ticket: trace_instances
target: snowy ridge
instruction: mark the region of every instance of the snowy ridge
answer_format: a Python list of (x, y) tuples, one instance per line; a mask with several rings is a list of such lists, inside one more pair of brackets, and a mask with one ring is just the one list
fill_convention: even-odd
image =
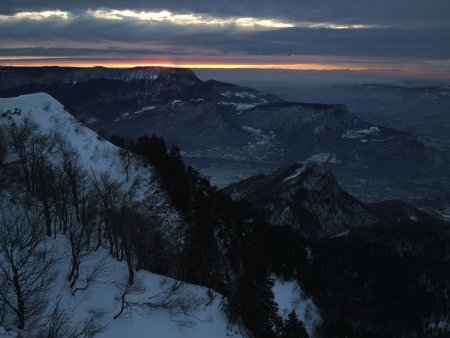
[[(46, 93), (38, 93), (10, 98), (0, 98), (0, 110), (2, 114), (0, 118), (0, 123), (5, 124), (14, 122), (18, 124), (24, 123), (25, 119), (30, 119), (38, 125), (40, 135), (59, 135), (78, 153), (80, 166), (88, 172), (98, 176), (104, 173), (109, 174), (112, 178), (122, 182), (128, 189), (135, 188), (138, 200), (154, 192), (157, 188), (152, 181), (151, 172), (143, 166), (142, 161), (136, 156), (131, 157), (130, 169), (126, 170), (122, 164), (121, 154), (122, 150), (99, 136), (93, 131), (86, 127), (64, 109), (63, 105)], [(124, 179), (128, 174), (128, 179)], [(14, 111), (18, 112), (12, 115)]]
[[(135, 155), (128, 156), (125, 151), (102, 138), (84, 125), (64, 109), (63, 105), (46, 93), (37, 93), (11, 98), (0, 98), (0, 124), (6, 124), (14, 122), (18, 124), (24, 123), (25, 119), (30, 119), (38, 125), (40, 134), (47, 135), (57, 135), (63, 139), (66, 144), (78, 154), (78, 162), (85, 171), (92, 174), (97, 178), (104, 174), (121, 183), (123, 188), (135, 196), (136, 201), (142, 201), (147, 198), (151, 197), (153, 201), (157, 201), (158, 205), (162, 211), (161, 219), (165, 221), (166, 226), (173, 227), (181, 221), (181, 216), (174, 210), (170, 206), (167, 198), (153, 178), (154, 171), (145, 167), (141, 159)], [(126, 166), (123, 161), (130, 161)], [(13, 114), (14, 110), (18, 113)]]
[[(122, 180), (125, 173), (121, 167), (119, 155), (120, 149), (100, 137), (93, 131), (87, 128), (69, 113), (65, 111), (63, 106), (50, 95), (43, 93), (38, 93), (11, 98), (0, 98), (0, 108), (2, 113), (11, 112), (19, 108), (20, 113), (10, 115), (13, 120), (19, 124), (28, 118), (38, 124), (40, 133), (44, 135), (60, 134), (80, 155), (80, 161), (84, 169), (98, 173), (104, 172), (108, 172), (116, 179)], [(141, 169), (135, 168), (136, 173), (134, 178), (140, 180), (149, 179), (147, 171), (142, 168)], [(11, 120), (7, 114), (0, 120), (4, 124)], [(138, 164), (135, 159), (134, 167)]]

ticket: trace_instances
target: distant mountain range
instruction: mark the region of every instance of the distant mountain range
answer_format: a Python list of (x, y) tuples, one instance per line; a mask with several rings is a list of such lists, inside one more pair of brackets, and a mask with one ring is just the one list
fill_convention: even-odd
[(65, 105), (69, 111), (95, 130), (103, 129), (107, 135), (116, 134), (133, 138), (143, 135), (155, 134), (164, 137), (168, 144), (177, 144), (187, 157), (193, 157), (238, 160), (271, 161), (283, 165), (299, 161), (327, 162), (360, 170), (383, 174), (417, 172), (434, 164), (428, 149), (411, 134), (366, 122), (352, 115), (344, 105), (332, 105), (285, 102), (276, 96), (260, 92), (253, 89), (214, 81), (200, 81), (191, 70), (183, 69), (152, 67), (127, 69), (38, 67), (34, 68), (0, 67), (0, 96), (12, 96), (36, 92), (47, 92)]

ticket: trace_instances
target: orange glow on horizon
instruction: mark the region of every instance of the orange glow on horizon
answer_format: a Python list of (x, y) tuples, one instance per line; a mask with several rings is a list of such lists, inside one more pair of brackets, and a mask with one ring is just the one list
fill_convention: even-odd
[(65, 60), (59, 57), (26, 57), (22, 56), (18, 57), (0, 57), (0, 65), (9, 66), (22, 66), (27, 67), (38, 66), (59, 66), (82, 67), (92, 67), (99, 66), (115, 68), (150, 67), (165, 67), (182, 68), (205, 69), (268, 69), (291, 70), (349, 70), (360, 71), (369, 69), (370, 67), (362, 65), (348, 64), (316, 63), (267, 63), (263, 64), (253, 63), (204, 63), (200, 62), (192, 63), (156, 62), (144, 62), (134, 61), (128, 62), (125, 60), (114, 60), (114, 58), (103, 60), (102, 62), (75, 60)]
[(406, 65), (401, 69), (393, 69), (385, 64), (381, 64), (342, 62), (334, 63), (330, 62), (304, 63), (232, 63), (232, 60), (213, 62), (189, 61), (180, 63), (163, 60), (152, 60), (151, 62), (138, 60), (123, 59), (114, 57), (98, 59), (85, 59), (85, 57), (73, 57), (69, 59), (64, 57), (52, 56), (48, 57), (38, 56), (10, 56), (4, 57), (0, 56), (0, 66), (40, 67), (45, 66), (76, 67), (95, 67), (100, 66), (110, 68), (156, 67), (184, 68), (197, 69), (244, 69), (310, 71), (348, 71), (400, 73), (404, 75), (413, 77), (442, 79), (446, 80), (450, 79), (450, 72), (428, 69), (417, 69), (411, 65)]

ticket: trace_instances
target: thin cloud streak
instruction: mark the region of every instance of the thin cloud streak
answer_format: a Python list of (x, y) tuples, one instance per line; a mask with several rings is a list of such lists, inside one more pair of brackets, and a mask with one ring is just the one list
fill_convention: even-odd
[(54, 18), (68, 20), (70, 16), (69, 12), (65, 11), (57, 10), (47, 10), (43, 11), (28, 11), (18, 12), (13, 14), (7, 15), (0, 15), (0, 20), (37, 20), (56, 19)]
[(98, 19), (107, 20), (116, 20), (133, 19), (141, 21), (161, 23), (159, 22), (165, 22), (177, 25), (196, 25), (217, 26), (234, 25), (243, 28), (256, 28), (269, 29), (288, 28), (295, 27), (294, 23), (284, 22), (274, 19), (267, 19), (248, 17), (238, 17), (224, 18), (201, 15), (197, 13), (177, 14), (164, 10), (156, 12), (125, 10), (116, 10), (118, 9), (106, 10), (99, 9), (97, 10), (88, 10), (87, 14)]

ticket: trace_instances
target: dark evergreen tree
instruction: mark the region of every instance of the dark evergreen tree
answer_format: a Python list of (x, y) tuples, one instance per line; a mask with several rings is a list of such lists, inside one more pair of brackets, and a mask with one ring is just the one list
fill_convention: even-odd
[(126, 148), (127, 144), (126, 145), (126, 140), (122, 137), (116, 134), (112, 134), (110, 138), (110, 142), (120, 148)]
[(265, 338), (275, 337), (277, 332), (281, 327), (281, 319), (277, 313), (278, 308), (275, 302), (272, 289), (274, 284), (267, 274), (267, 261), (264, 250), (264, 240), (259, 228), (258, 219), (251, 224), (247, 225), (252, 228), (246, 232), (248, 237), (242, 252), (243, 258), (242, 266), (243, 270), (237, 283), (236, 291), (231, 298), (231, 307), (236, 313), (240, 315), (245, 325), (256, 337)]
[(233, 313), (241, 317), (245, 326), (253, 333), (255, 337), (264, 338), (271, 338), (276, 337), (275, 333), (280, 327), (281, 321), (277, 313), (277, 306), (275, 302), (272, 290), (273, 282), (267, 275), (253, 275), (252, 272), (243, 272), (238, 282), (236, 291), (232, 296), (230, 303)]
[(288, 316), (287, 320), (285, 321), (282, 329), (281, 336), (280, 338), (309, 338), (309, 336), (304, 326), (303, 322), (298, 319), (295, 310), (293, 310)]

